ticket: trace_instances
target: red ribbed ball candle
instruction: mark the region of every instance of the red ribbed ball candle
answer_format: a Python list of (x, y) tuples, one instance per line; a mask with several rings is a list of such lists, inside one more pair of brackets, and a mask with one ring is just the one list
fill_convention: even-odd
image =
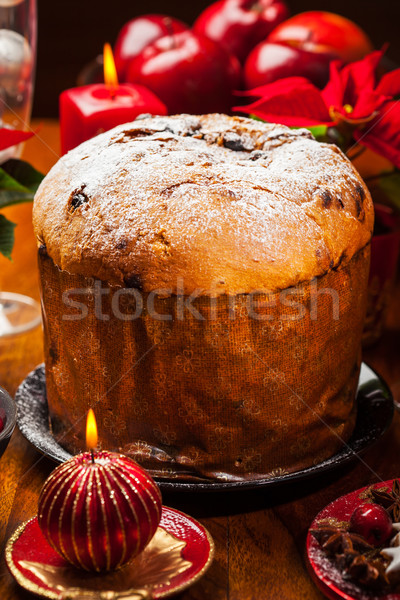
[(50, 544), (57, 552), (76, 567), (90, 571), (106, 571), (118, 568), (128, 562), (143, 550), (155, 533), (161, 517), (162, 501), (159, 489), (148, 473), (128, 457), (106, 451), (100, 451), (93, 454), (87, 452), (74, 457), (55, 469), (45, 483), (39, 499), (38, 518), (39, 526)]

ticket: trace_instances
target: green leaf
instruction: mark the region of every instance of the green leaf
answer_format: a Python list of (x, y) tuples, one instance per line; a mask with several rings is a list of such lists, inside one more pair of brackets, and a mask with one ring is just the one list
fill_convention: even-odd
[[(36, 170), (27, 162), (16, 159), (11, 159), (2, 164), (0, 171), (0, 209), (12, 205), (32, 201), (35, 193), (44, 176)], [(14, 229), (16, 225), (0, 214), (0, 253), (11, 260), (11, 254), (14, 242)]]
[(309, 127), (305, 128), (308, 129), (314, 136), (317, 140), (321, 138), (325, 139), (327, 134), (328, 126), (326, 125), (318, 125), (316, 126)]
[(0, 190), (0, 209), (9, 206), (21, 203), (29, 202), (33, 201), (34, 193), (30, 191), (4, 190)]
[(3, 170), (11, 177), (19, 183), (33, 192), (35, 193), (44, 176), (44, 175), (35, 169), (28, 163), (24, 161), (16, 159), (10, 159), (1, 165)]
[(10, 221), (0, 214), (0, 253), (4, 255), (7, 258), (11, 260), (11, 255), (14, 242), (14, 231), (16, 224)]
[(2, 164), (0, 171), (0, 209), (11, 205), (25, 202), (32, 201), (35, 193), (40, 183), (44, 176), (27, 163), (17, 159), (11, 159)]
[(249, 118), (253, 119), (254, 120), (262, 122), (266, 122), (265, 120), (260, 118), (253, 114), (249, 114)]

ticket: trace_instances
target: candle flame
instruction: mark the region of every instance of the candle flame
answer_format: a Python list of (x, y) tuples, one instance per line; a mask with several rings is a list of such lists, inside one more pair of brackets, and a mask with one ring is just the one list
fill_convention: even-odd
[(86, 430), (86, 444), (88, 449), (93, 449), (97, 446), (98, 438), (96, 421), (94, 413), (90, 407), (87, 417)]
[(118, 78), (113, 55), (111, 47), (109, 43), (105, 43), (103, 52), (104, 66), (104, 80), (106, 85), (111, 89), (118, 87)]

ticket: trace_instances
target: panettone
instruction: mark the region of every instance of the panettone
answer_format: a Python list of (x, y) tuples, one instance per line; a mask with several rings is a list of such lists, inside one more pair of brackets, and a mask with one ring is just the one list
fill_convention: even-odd
[(53, 433), (63, 446), (76, 453), (84, 448), (83, 418), (90, 406), (95, 409), (102, 446), (129, 454), (158, 477), (242, 479), (264, 477), (301, 469), (334, 454), (351, 435), (355, 421), (355, 396), (360, 364), (360, 342), (365, 309), (373, 210), (370, 194), (354, 168), (336, 146), (316, 142), (309, 132), (223, 115), (144, 117), (91, 139), (61, 158), (39, 187), (34, 204), (34, 224), (38, 242), (44, 318), (47, 396)]

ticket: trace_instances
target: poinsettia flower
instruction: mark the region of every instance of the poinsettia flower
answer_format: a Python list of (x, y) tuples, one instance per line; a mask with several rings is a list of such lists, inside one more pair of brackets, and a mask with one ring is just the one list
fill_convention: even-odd
[(311, 127), (323, 124), (328, 126), (332, 125), (332, 120), (320, 90), (304, 77), (289, 77), (250, 90), (241, 94), (247, 96), (260, 96), (260, 99), (246, 106), (235, 106), (232, 110), (249, 113), (265, 121), (275, 122), (294, 127)]
[(247, 91), (244, 95), (259, 98), (245, 107), (235, 106), (234, 110), (251, 114), (268, 122), (277, 122), (294, 127), (311, 127), (322, 125), (339, 130), (348, 147), (356, 142), (369, 148), (389, 159), (396, 167), (400, 168), (400, 103), (393, 98), (400, 94), (400, 69), (387, 73), (378, 82), (377, 69), (383, 55), (383, 51), (374, 51), (363, 59), (344, 66), (338, 61), (333, 61), (330, 66), (330, 79), (324, 89), (320, 90), (305, 78), (299, 77), (291, 77)]
[(28, 132), (19, 130), (11, 129), (3, 127), (4, 128), (0, 128), (0, 151), (25, 141), (35, 135), (35, 132), (32, 131)]
[(342, 67), (340, 61), (332, 61), (330, 65), (330, 78), (326, 86), (321, 93), (326, 105), (329, 109), (332, 121), (341, 120), (354, 124), (360, 124), (372, 120), (391, 97), (380, 92), (378, 84), (376, 88), (376, 70), (383, 54), (380, 50), (368, 55), (363, 59)]

